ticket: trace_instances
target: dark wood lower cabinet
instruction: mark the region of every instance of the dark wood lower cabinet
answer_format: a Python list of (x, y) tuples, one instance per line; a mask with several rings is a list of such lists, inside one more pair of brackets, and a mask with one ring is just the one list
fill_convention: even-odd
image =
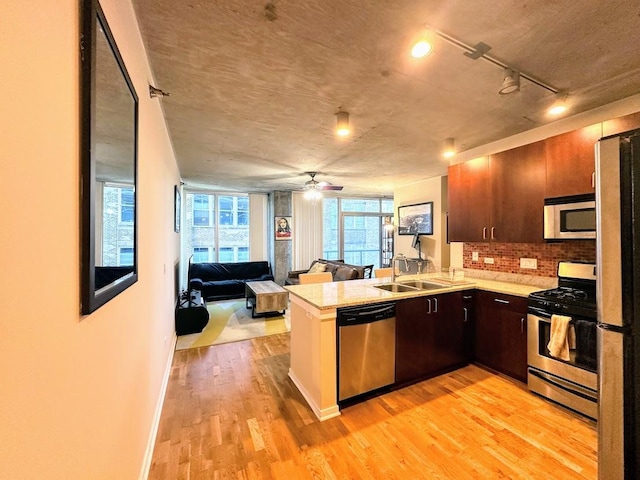
[(527, 298), (481, 291), (477, 291), (476, 296), (474, 349), (476, 361), (500, 372), (522, 381), (527, 382), (527, 324), (526, 320), (527, 304)]
[(470, 353), (465, 343), (467, 325), (463, 309), (462, 291), (453, 293), (407, 299), (398, 302), (396, 306), (396, 383), (406, 383), (434, 375), (468, 363)]

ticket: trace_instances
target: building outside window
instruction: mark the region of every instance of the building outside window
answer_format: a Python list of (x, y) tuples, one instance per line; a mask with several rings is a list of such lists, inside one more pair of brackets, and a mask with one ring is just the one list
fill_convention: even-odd
[(193, 262), (208, 262), (231, 263), (249, 261), (250, 256), (249, 249), (250, 234), (249, 215), (249, 197), (245, 195), (211, 194), (186, 192), (184, 238), (186, 256), (193, 255)]
[(388, 231), (384, 229), (384, 225), (393, 214), (393, 200), (377, 198), (346, 198), (337, 197), (323, 199), (323, 257), (329, 259), (343, 259), (348, 263), (358, 265), (366, 265), (373, 264), (375, 268), (388, 265), (392, 254), (393, 244), (389, 240)]
[(104, 266), (132, 266), (134, 262), (133, 255), (135, 206), (135, 192), (133, 186), (104, 183), (102, 190), (102, 253), (98, 264)]

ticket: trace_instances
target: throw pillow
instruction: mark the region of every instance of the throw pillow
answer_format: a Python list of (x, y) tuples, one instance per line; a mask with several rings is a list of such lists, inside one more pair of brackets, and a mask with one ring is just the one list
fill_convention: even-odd
[(313, 264), (307, 273), (320, 273), (324, 272), (326, 268), (326, 264), (317, 262)]

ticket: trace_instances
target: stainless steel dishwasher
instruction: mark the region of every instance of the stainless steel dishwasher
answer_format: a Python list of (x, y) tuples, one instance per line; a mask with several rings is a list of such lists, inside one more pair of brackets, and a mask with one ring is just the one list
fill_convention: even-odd
[(394, 383), (395, 379), (395, 353), (396, 331), (395, 303), (385, 303), (353, 307), (340, 308), (337, 312), (338, 344), (338, 401), (340, 402)]

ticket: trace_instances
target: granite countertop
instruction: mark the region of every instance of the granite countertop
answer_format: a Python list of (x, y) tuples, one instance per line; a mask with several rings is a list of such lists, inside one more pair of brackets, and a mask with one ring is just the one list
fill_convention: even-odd
[(403, 275), (396, 278), (396, 282), (419, 279), (424, 280), (432, 280), (446, 284), (441, 288), (395, 293), (376, 288), (373, 286), (392, 282), (390, 277), (301, 285), (284, 286), (291, 294), (307, 302), (320, 310), (382, 302), (422, 296), (428, 296), (463, 290), (476, 289), (524, 297), (533, 292), (553, 287), (554, 279), (546, 279), (546, 285), (542, 285), (540, 281), (535, 285), (517, 281), (505, 281), (501, 279), (477, 278), (468, 276), (463, 279), (452, 282), (441, 274), (426, 274), (421, 275)]

